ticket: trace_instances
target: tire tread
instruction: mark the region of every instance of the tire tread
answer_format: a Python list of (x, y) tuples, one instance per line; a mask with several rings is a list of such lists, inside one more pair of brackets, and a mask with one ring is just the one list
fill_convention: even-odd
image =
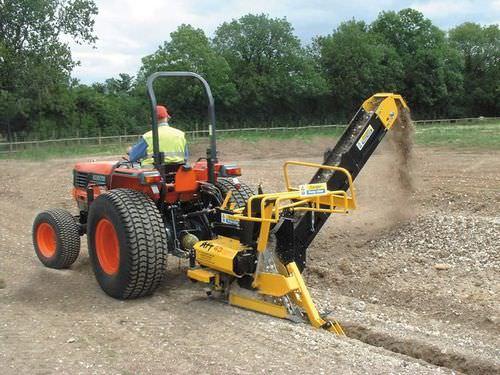
[[(216, 187), (220, 190), (224, 197), (225, 197), (228, 192), (232, 191), (230, 202), (235, 204), (237, 209), (245, 206), (247, 201), (254, 193), (254, 192), (246, 183), (242, 182), (235, 183), (232, 178), (227, 178), (219, 177), (216, 183)], [(239, 188), (236, 186), (239, 185)]]
[(63, 209), (56, 208), (41, 212), (36, 218), (33, 227), (33, 240), (36, 248), (36, 228), (40, 222), (46, 222), (53, 226), (56, 232), (58, 239), (58, 253), (56, 259), (52, 261), (41, 258), (37, 251), (37, 253), (41, 261), (47, 266), (51, 268), (61, 269), (70, 267), (77, 260), (80, 250), (80, 238), (79, 227), (71, 213)]
[(167, 262), (167, 242), (166, 233), (161, 215), (154, 202), (143, 193), (128, 189), (115, 189), (103, 195), (103, 199), (109, 200), (117, 211), (121, 219), (126, 236), (128, 251), (130, 256), (129, 265), (128, 283), (124, 287), (120, 299), (132, 299), (152, 294), (158, 287), (164, 278)]

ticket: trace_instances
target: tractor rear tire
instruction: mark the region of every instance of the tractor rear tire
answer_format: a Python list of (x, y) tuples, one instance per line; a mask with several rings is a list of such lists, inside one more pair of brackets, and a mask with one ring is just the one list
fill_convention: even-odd
[(230, 199), (230, 203), (234, 203), (236, 208), (240, 208), (245, 206), (247, 201), (254, 193), (252, 189), (246, 184), (242, 182), (238, 179), (232, 178), (225, 178), (219, 177), (216, 183), (216, 187), (221, 191), (223, 197), (225, 198), (228, 192), (232, 190), (232, 194)]
[(167, 263), (168, 246), (166, 230), (161, 215), (154, 202), (143, 193), (127, 189), (115, 189), (99, 196), (90, 206), (88, 221), (88, 245), (90, 258), (97, 281), (105, 293), (117, 299), (132, 299), (152, 294), (159, 286), (165, 275)]
[(33, 228), (33, 242), (36, 254), (40, 260), (46, 267), (58, 269), (68, 268), (75, 262), (79, 254), (80, 248), (80, 237), (79, 226), (73, 216), (68, 211), (61, 209), (52, 209), (41, 212), (37, 215), (34, 221)]

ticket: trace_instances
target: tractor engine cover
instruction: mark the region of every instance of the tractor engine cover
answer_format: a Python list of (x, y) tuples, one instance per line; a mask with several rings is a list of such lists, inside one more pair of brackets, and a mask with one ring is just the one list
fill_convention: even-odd
[(249, 248), (242, 246), (238, 240), (222, 236), (220, 236), (214, 240), (199, 241), (194, 246), (196, 262), (205, 267), (234, 276), (239, 277), (255, 272), (256, 260), (255, 252)]

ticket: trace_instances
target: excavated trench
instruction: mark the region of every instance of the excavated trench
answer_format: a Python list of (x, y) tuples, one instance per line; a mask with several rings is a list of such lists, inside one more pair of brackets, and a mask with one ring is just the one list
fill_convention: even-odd
[(403, 337), (374, 329), (358, 323), (342, 321), (342, 324), (346, 331), (348, 336), (373, 346), (381, 347), (390, 351), (408, 356), (438, 366), (469, 374), (492, 374), (499, 373), (500, 369), (497, 364), (492, 361), (480, 358), (470, 353), (459, 352), (458, 350), (446, 350), (434, 344), (430, 344), (419, 339), (408, 337)]

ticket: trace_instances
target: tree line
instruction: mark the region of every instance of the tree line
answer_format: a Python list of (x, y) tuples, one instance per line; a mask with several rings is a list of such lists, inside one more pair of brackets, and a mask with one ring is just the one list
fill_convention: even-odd
[[(446, 32), (436, 26), (420, 12), (410, 9), (383, 12), (371, 23), (353, 19), (342, 23), (329, 34), (316, 37), (305, 46), (294, 33), (293, 25), (285, 18), (273, 18), (263, 14), (249, 14), (221, 24), (211, 38), (202, 30), (186, 24), (180, 25), (154, 53), (143, 57), (141, 66), (135, 77), (122, 73), (103, 82), (86, 85), (71, 77), (71, 72), (76, 63), (67, 44), (61, 38), (69, 36), (79, 43), (95, 44), (94, 18), (98, 10), (93, 0), (0, 0), (0, 124), (2, 137), (9, 139), (15, 134), (48, 138), (53, 136), (140, 133), (149, 127), (149, 110), (145, 87), (146, 78), (153, 72), (164, 70), (185, 70), (197, 72), (207, 79), (213, 89), (219, 127), (237, 127), (266, 125), (345, 122), (366, 98), (379, 91), (400, 92), (409, 103), (414, 118), (498, 116), (500, 111), (500, 31), (498, 25), (485, 26), (468, 22), (457, 26)], [(158, 82), (156, 88), (158, 100), (168, 106), (175, 124), (185, 130), (206, 127), (206, 102), (201, 85), (189, 79), (172, 79)]]

